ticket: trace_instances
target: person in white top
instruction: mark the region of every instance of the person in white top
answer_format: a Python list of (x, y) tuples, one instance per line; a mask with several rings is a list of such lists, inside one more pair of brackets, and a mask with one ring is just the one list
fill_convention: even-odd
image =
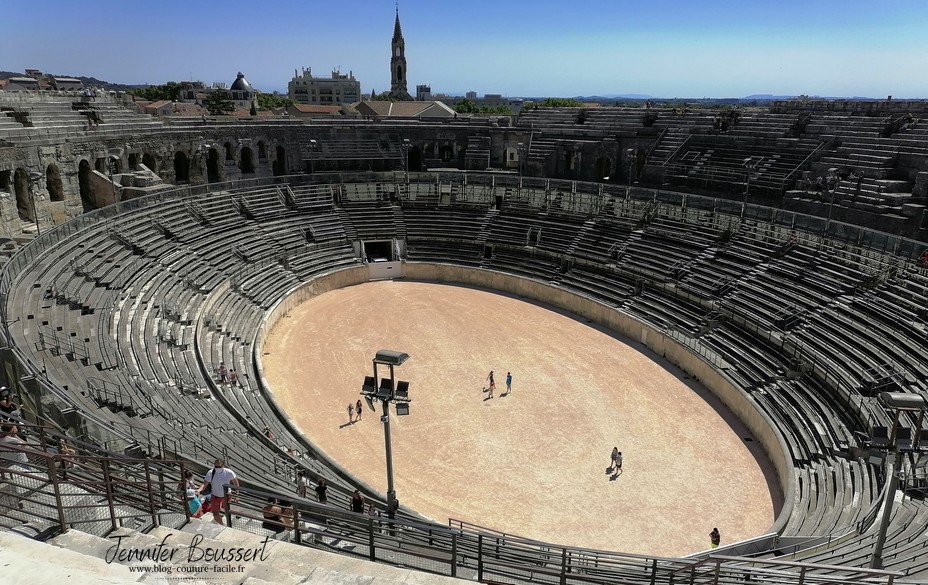
[[(237, 476), (233, 470), (224, 467), (224, 460), (220, 458), (215, 460), (213, 469), (209, 470), (204, 476), (204, 483), (197, 489), (197, 496), (209, 487), (211, 497), (209, 504), (209, 509), (213, 514), (213, 521), (218, 524), (224, 524), (222, 517), (222, 510), (226, 508), (228, 504), (225, 493), (225, 485), (231, 484), (238, 488), (239, 484)], [(230, 495), (230, 500), (234, 500), (234, 495)]]

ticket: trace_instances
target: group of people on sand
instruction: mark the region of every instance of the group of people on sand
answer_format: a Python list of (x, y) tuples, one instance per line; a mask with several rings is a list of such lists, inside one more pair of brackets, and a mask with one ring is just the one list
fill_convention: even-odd
[[(492, 369), (484, 380), (488, 383), (483, 388), (483, 392), (487, 394), (484, 400), (493, 399), (496, 386), (493, 369)], [(511, 372), (507, 372), (505, 381), (506, 387), (506, 391), (501, 396), (501, 397), (509, 395), (511, 393), (512, 377)]]

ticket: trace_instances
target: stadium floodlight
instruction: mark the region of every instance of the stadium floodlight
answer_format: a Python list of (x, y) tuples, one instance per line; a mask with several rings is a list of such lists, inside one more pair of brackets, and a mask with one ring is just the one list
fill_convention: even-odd
[[(395, 380), (394, 368), (406, 362), (410, 356), (404, 352), (384, 349), (377, 351), (372, 361), (373, 365), (373, 376), (365, 376), (361, 393), (372, 411), (376, 411), (374, 403), (379, 400), (382, 404), (382, 414), (380, 418), (384, 428), (387, 482), (387, 510), (395, 512), (397, 500), (394, 487), (392, 453), (392, 446), (390, 420), (390, 403), (395, 401), (396, 415), (401, 416), (408, 415), (410, 409), (408, 392), (409, 382)], [(378, 366), (386, 366), (389, 370), (389, 375), (381, 378), (378, 374)]]

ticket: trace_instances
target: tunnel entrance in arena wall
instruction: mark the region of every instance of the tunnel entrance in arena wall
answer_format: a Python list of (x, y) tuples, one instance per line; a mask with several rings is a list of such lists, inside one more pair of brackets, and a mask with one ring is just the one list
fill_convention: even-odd
[(54, 202), (63, 201), (64, 199), (63, 185), (58, 167), (55, 164), (51, 163), (46, 167), (46, 187), (49, 193), (50, 200)]
[(189, 159), (184, 152), (178, 151), (174, 157), (174, 161), (175, 183), (185, 183), (189, 182), (190, 164)]
[(80, 160), (78, 172), (79, 190), (83, 211), (86, 212), (91, 211), (97, 208), (96, 200), (91, 183), (91, 177), (92, 173), (90, 165), (87, 160)]
[(218, 151), (214, 148), (210, 148), (207, 158), (207, 182), (212, 183), (218, 182), (221, 180), (219, 168), (219, 158)]
[(14, 186), (18, 215), (21, 220), (30, 222), (35, 221), (30, 200), (29, 185), (29, 177), (26, 171), (21, 168), (17, 168), (14, 173)]
[(422, 150), (417, 146), (412, 146), (408, 152), (408, 168), (410, 172), (422, 172)]
[(149, 153), (144, 153), (142, 157), (142, 164), (152, 172), (157, 173), (157, 164), (154, 156)]
[(253, 153), (250, 147), (243, 147), (240, 154), (241, 160), (240, 169), (243, 174), (251, 174), (255, 172), (255, 169), (253, 159)]
[(283, 147), (278, 145), (276, 148), (276, 154), (273, 166), (273, 172), (274, 176), (281, 176), (287, 174), (287, 170), (286, 153)]
[(611, 162), (608, 157), (602, 157), (596, 160), (595, 166), (596, 180), (601, 181), (605, 180), (610, 177), (611, 169)]

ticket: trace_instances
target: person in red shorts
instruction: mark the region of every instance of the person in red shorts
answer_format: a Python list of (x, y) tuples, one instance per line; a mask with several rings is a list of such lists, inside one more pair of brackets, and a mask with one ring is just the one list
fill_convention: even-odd
[(218, 524), (223, 525), (222, 512), (228, 504), (225, 492), (225, 486), (229, 484), (239, 487), (239, 482), (234, 471), (224, 467), (224, 460), (220, 458), (215, 460), (213, 469), (209, 470), (204, 476), (204, 481), (197, 491), (197, 496), (209, 487), (211, 497), (209, 501), (208, 511), (213, 513), (213, 521)]

